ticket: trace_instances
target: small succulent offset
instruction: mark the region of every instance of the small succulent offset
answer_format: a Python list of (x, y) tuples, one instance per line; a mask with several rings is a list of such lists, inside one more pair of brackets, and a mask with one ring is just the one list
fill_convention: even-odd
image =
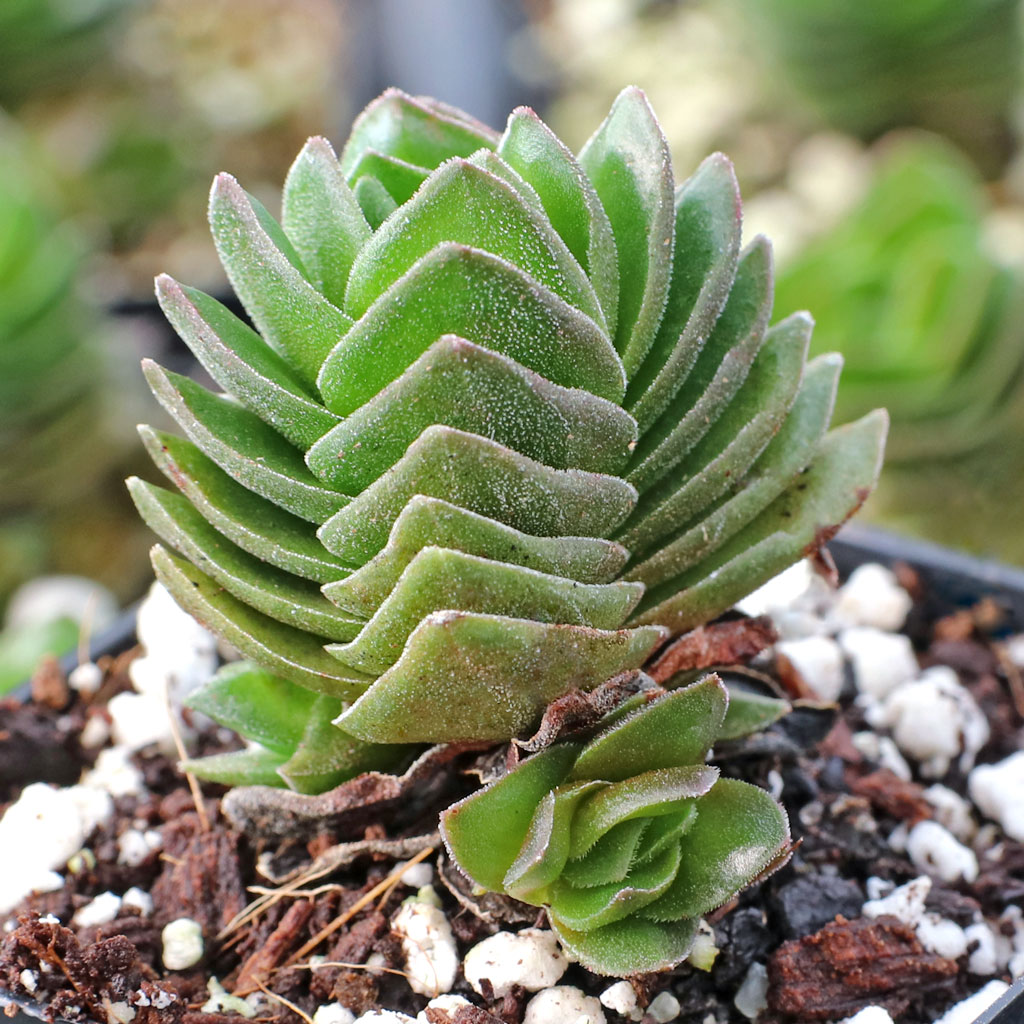
[(199, 774), (230, 783), (265, 782), (313, 792), (406, 755), (407, 744), (508, 740), (535, 724), (547, 704), (572, 689), (589, 690), (619, 672), (639, 668), (669, 634), (702, 624), (824, 540), (864, 500), (877, 475), (887, 419), (882, 411), (828, 432), (840, 360), (829, 355), (805, 365), (811, 319), (800, 313), (768, 328), (772, 299), (771, 247), (759, 236), (741, 253), (739, 192), (728, 160), (713, 155), (677, 190), (665, 140), (641, 91), (627, 88), (577, 159), (530, 109), (517, 109), (500, 135), (452, 107), (389, 90), (360, 114), (339, 160), (324, 139), (310, 139), (287, 177), (280, 225), (228, 175), (216, 178), (209, 205), (214, 240), (230, 279), (259, 333), (203, 293), (161, 276), (156, 289), (166, 315), (225, 394), (147, 363), (150, 387), (190, 440), (140, 428), (152, 457), (183, 495), (132, 479), (130, 489), (145, 520), (183, 559), (158, 546), (152, 554), (157, 575), (180, 604), (260, 667), (233, 667), (194, 698), (193, 705), (259, 743), (255, 748), (191, 766)]
[(612, 714), (588, 743), (564, 742), (550, 746), (498, 780), (442, 813), (442, 835), (455, 861), (477, 885), (545, 908), (562, 942), (580, 963), (597, 973), (623, 975), (652, 971), (675, 965), (690, 952), (700, 916), (716, 908), (789, 853), (789, 832), (785, 812), (766, 792), (742, 781), (719, 778), (718, 770), (704, 763), (710, 747), (719, 739), (737, 735), (755, 726), (748, 713), (732, 714), (727, 689), (715, 675), (685, 688), (673, 690), (638, 707), (628, 703)]

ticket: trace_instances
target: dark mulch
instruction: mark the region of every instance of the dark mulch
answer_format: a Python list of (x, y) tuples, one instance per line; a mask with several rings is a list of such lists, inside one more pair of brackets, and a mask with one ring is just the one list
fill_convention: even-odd
[[(134, 1024), (219, 1024), (239, 1017), (201, 1012), (211, 973), (230, 991), (246, 994), (265, 988), (310, 1014), (321, 1003), (339, 1001), (358, 1013), (380, 1005), (415, 1015), (428, 1001), (412, 993), (402, 977), (401, 947), (388, 922), (408, 890), (398, 885), (367, 899), (434, 829), (437, 809), (473, 787), (469, 766), (487, 769), (479, 750), (446, 751), (400, 780), (374, 776), (327, 797), (314, 818), (299, 806), (279, 808), (288, 824), (271, 835), (258, 807), (239, 801), (234, 820), (248, 826), (240, 832), (226, 819), (217, 787), (207, 786), (204, 819), (167, 757), (148, 749), (137, 756), (150, 792), (142, 798), (119, 798), (116, 818), (89, 841), (97, 863), (67, 877), (63, 890), (26, 900), (15, 927), (0, 944), (0, 988), (29, 999), (20, 974), (31, 969), (51, 1015), (81, 1021), (116, 1020), (120, 1002), (135, 1010)], [(851, 702), (840, 713), (806, 709), (777, 724), (767, 736), (717, 752), (724, 773), (765, 785), (778, 773), (799, 845), (789, 865), (712, 916), (720, 953), (710, 973), (684, 964), (673, 972), (633, 979), (642, 1003), (668, 987), (682, 1003), (681, 1024), (744, 1023), (732, 1000), (753, 962), (768, 963), (769, 1008), (758, 1020), (764, 1024), (837, 1020), (870, 1003), (886, 1006), (904, 1024), (927, 1024), (984, 982), (968, 974), (965, 965), (924, 951), (913, 931), (894, 919), (867, 920), (858, 916), (870, 875), (902, 883), (920, 874), (885, 838), (901, 822), (912, 824), (932, 814), (921, 787), (864, 760), (849, 739), (863, 724)], [(70, 784), (93, 759), (76, 740), (82, 726), (127, 684), (124, 656), (104, 662), (104, 688), (90, 701), (70, 691), (52, 663), (37, 678), (32, 702), (0, 704), (0, 812), (30, 779)], [(912, 615), (912, 636), (924, 664), (953, 664), (990, 719), (993, 734), (981, 760), (998, 760), (1020, 746), (1022, 720), (1016, 681), (987, 636), (998, 623), (985, 607), (932, 623)], [(978, 909), (993, 917), (1024, 894), (1024, 845), (1004, 840), (986, 859), (974, 884), (934, 884), (928, 907), (966, 925)], [(487, 921), (470, 912), (467, 892), (437, 883), (462, 952), (497, 928), (537, 924), (537, 910), (491, 897)], [(256, 864), (277, 875), (347, 843), (366, 845), (334, 861), (341, 866), (266, 907), (245, 929), (231, 923), (253, 897), (251, 886), (273, 887)], [(772, 639), (760, 622), (749, 633), (732, 623), (704, 632), (663, 656), (663, 675), (687, 662), (703, 665), (728, 650), (747, 657)], [(152, 917), (127, 912), (111, 923), (74, 930), (38, 918), (50, 913), (66, 925), (76, 909), (104, 891), (123, 893), (133, 885), (152, 892)], [(477, 1004), (454, 1015), (431, 1010), (431, 1024), (520, 1024), (528, 993), (516, 990), (501, 999), (480, 998), (460, 979), (454, 989)], [(199, 966), (171, 973), (160, 962), (160, 928), (182, 916), (201, 924), (208, 953)], [(117, 864), (117, 837), (130, 827), (159, 829), (164, 847), (135, 868)], [(547, 737), (600, 708), (584, 699), (554, 710), (541, 732)], [(573, 965), (561, 981), (596, 995), (610, 983)], [(302, 1019), (282, 1003), (269, 1001), (259, 1020), (291, 1024)], [(963, 793), (965, 779), (954, 767), (942, 782)], [(307, 969), (313, 953), (336, 966)], [(204, 742), (208, 751), (224, 741), (215, 735)]]

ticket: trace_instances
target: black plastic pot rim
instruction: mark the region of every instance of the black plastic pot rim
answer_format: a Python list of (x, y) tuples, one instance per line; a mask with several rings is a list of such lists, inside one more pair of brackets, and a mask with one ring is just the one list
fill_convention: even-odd
[[(858, 565), (868, 562), (887, 564), (906, 563), (920, 575), (928, 591), (941, 595), (943, 603), (953, 607), (970, 605), (984, 595), (993, 599), (1006, 610), (1016, 630), (1024, 630), (1024, 570), (953, 551), (931, 543), (901, 536), (885, 530), (853, 523), (843, 528), (829, 546), (838, 568), (845, 575)], [(975, 1020), (973, 1024), (1024, 1024), (1024, 980), (1024, 976), (1016, 979), (1004, 994)], [(94, 660), (105, 654), (118, 654), (134, 643), (136, 610), (134, 606), (120, 616), (112, 626), (95, 637), (90, 645), (90, 658)], [(13, 1005), (23, 1011), (22, 1022), (28, 1018), (42, 1019), (45, 1007), (0, 992), (0, 1006)], [(62, 668), (68, 672), (78, 664), (77, 654), (73, 652), (62, 659)], [(24, 684), (13, 695), (27, 697), (29, 684)], [(55, 1024), (74, 1024), (59, 1019)]]

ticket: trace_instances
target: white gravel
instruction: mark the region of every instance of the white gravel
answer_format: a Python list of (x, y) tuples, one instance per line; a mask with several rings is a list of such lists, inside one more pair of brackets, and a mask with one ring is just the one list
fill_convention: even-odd
[(884, 1008), (876, 1006), (869, 1006), (864, 1008), (852, 1017), (846, 1018), (838, 1024), (894, 1024), (892, 1017)]
[(454, 984), (459, 965), (459, 954), (449, 923), (433, 890), (428, 887), (420, 890), (417, 896), (405, 901), (392, 920), (392, 930), (401, 937), (406, 961), (406, 970), (410, 987), (419, 994), (433, 996), (448, 992)]
[(782, 641), (775, 645), (776, 655), (785, 659), (806, 685), (822, 701), (833, 702), (839, 699), (844, 683), (844, 659), (842, 650), (834, 639), (824, 636), (810, 636), (797, 639)]
[(977, 879), (979, 872), (978, 860), (974, 851), (960, 843), (951, 833), (936, 821), (925, 820), (913, 825), (907, 839), (906, 850), (914, 866), (947, 883), (952, 883), (963, 880), (969, 883)]
[(866, 626), (892, 632), (900, 631), (914, 602), (905, 589), (898, 584), (896, 577), (890, 569), (876, 563), (869, 563), (860, 566), (852, 573), (846, 583), (839, 589), (833, 609), (834, 616), (840, 621), (852, 626)]
[(607, 1024), (607, 1019), (598, 999), (586, 995), (578, 988), (571, 986), (557, 986), (540, 991), (532, 997), (526, 1007), (522, 1024)]
[(568, 961), (551, 930), (527, 929), (518, 933), (498, 932), (474, 946), (465, 956), (463, 968), (466, 979), (478, 994), (482, 994), (482, 980), (487, 979), (493, 988), (495, 997), (500, 998), (509, 992), (514, 985), (520, 985), (528, 991), (537, 991), (556, 984), (568, 968)]
[(971, 798), (982, 813), (996, 821), (1009, 837), (1018, 841), (1024, 841), (1024, 751), (1019, 751), (1000, 762), (977, 766), (970, 773), (968, 779), (968, 791)]
[(640, 1021), (644, 1012), (639, 1006), (638, 999), (634, 987), (627, 981), (623, 980), (611, 985), (600, 994), (599, 1000), (603, 1006), (621, 1016), (634, 1021)]
[(77, 927), (85, 927), (108, 923), (116, 918), (120, 912), (122, 905), (122, 897), (108, 891), (98, 895), (89, 903), (78, 909), (74, 914), (72, 920), (73, 925)]
[(353, 1024), (356, 1019), (354, 1013), (349, 1009), (338, 1003), (330, 1003), (318, 1007), (313, 1015), (313, 1024)]
[(681, 1005), (678, 999), (671, 993), (667, 991), (662, 991), (652, 1000), (647, 1009), (647, 1015), (653, 1019), (657, 1024), (665, 1024), (678, 1018), (681, 1011)]
[(755, 1020), (767, 1006), (768, 979), (766, 965), (754, 961), (748, 970), (734, 998), (734, 1004), (739, 1012), (750, 1020)]
[(951, 1007), (935, 1024), (973, 1024), (978, 1016), (1001, 996), (1009, 987), (1004, 981), (993, 980), (971, 996)]
[(899, 686), (915, 678), (919, 672), (919, 667), (909, 638), (901, 634), (888, 633), (872, 627), (855, 627), (844, 630), (838, 637), (839, 645), (850, 661), (856, 687), (859, 693), (875, 701), (882, 701)]
[(204, 945), (202, 929), (199, 923), (189, 918), (179, 918), (167, 924), (161, 932), (162, 946), (162, 957), (165, 967), (170, 970), (183, 970), (193, 966), (201, 960), (204, 952)]
[[(932, 886), (931, 878), (924, 875), (892, 890), (888, 895), (868, 900), (862, 907), (862, 914), (867, 917), (875, 918), (887, 915), (894, 916), (913, 928), (920, 922), (924, 914), (925, 902)], [(881, 882), (882, 880), (868, 879), (868, 892), (878, 891), (878, 886), (872, 886), (872, 882)]]

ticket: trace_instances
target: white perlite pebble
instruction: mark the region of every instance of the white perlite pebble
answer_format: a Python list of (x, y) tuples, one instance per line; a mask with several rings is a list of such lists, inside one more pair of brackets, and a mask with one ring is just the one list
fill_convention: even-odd
[(102, 682), (103, 674), (101, 669), (94, 662), (83, 662), (74, 668), (68, 675), (68, 683), (71, 688), (87, 696), (97, 692)]
[(459, 1007), (472, 1005), (468, 1000), (461, 996), (450, 994), (445, 994), (431, 1000), (424, 1009), (417, 1014), (416, 1020), (417, 1024), (431, 1024), (425, 1010), (435, 1009), (447, 1012), (450, 1016), (454, 1016)]
[(401, 937), (410, 987), (420, 995), (436, 996), (449, 991), (454, 984), (459, 964), (459, 957), (455, 941), (447, 918), (442, 910), (432, 902), (416, 897), (404, 902), (392, 921), (392, 930)]
[(915, 934), (925, 949), (940, 956), (951, 959), (956, 959), (965, 954), (969, 944), (963, 929), (953, 921), (943, 918), (936, 914), (929, 913), (924, 915), (915, 930)]
[(105, 1005), (107, 1016), (107, 1024), (132, 1024), (136, 1016), (136, 1010), (124, 1001), (119, 1001), (111, 1002), (107, 1001)]
[(339, 1003), (333, 1003), (319, 1006), (313, 1015), (313, 1024), (353, 1024), (356, 1019), (354, 1014), (351, 1010)]
[(523, 1024), (606, 1024), (607, 1020), (598, 999), (584, 994), (580, 989), (570, 986), (556, 986), (539, 992), (531, 998), (525, 1009)]
[(599, 1000), (604, 1007), (630, 1020), (637, 1021), (641, 1020), (643, 1016), (643, 1011), (639, 1006), (635, 988), (627, 981), (623, 980), (616, 983), (603, 991), (599, 996)]
[(750, 967), (743, 981), (734, 998), (734, 1004), (739, 1012), (749, 1019), (754, 1020), (767, 1005), (768, 978), (765, 964), (754, 962)]
[(162, 837), (160, 832), (152, 829), (143, 831), (135, 829), (128, 829), (117, 838), (118, 852), (118, 863), (132, 867), (136, 867), (142, 864), (153, 853), (162, 847)]
[(971, 973), (982, 976), (990, 976), (995, 974), (1000, 970), (1002, 965), (999, 953), (999, 942), (995, 934), (988, 924), (980, 922), (969, 925), (964, 931), (968, 944), (968, 948), (974, 947), (970, 953), (968, 961), (968, 969)]
[(35, 993), (38, 986), (38, 975), (33, 971), (26, 968), (19, 973), (19, 980), (23, 986), (30, 994)]
[(463, 962), (463, 970), (467, 981), (478, 994), (482, 994), (482, 982), (485, 978), (490, 982), (495, 997), (500, 998), (507, 994), (515, 984), (529, 991), (536, 991), (556, 984), (568, 967), (568, 962), (558, 943), (554, 932), (548, 930), (526, 929), (517, 933), (499, 932), (480, 942), (467, 953)]
[(204, 950), (202, 928), (194, 919), (180, 918), (171, 922), (164, 927), (161, 935), (163, 952), (162, 957), (165, 966), (170, 970), (183, 970), (196, 964), (201, 960)]
[(887, 633), (872, 627), (855, 627), (843, 631), (838, 638), (839, 644), (850, 661), (856, 686), (860, 693), (876, 701), (882, 701), (899, 686), (913, 679), (918, 675), (919, 667), (909, 638), (901, 634)]
[(830, 702), (838, 701), (844, 682), (844, 660), (841, 648), (832, 638), (823, 636), (809, 636), (799, 639), (782, 641), (775, 645), (776, 654), (785, 658), (807, 686), (811, 689), (820, 700)]
[(997, 763), (976, 766), (970, 773), (968, 779), (968, 792), (975, 805), (988, 817), (996, 821), (1007, 835), (1017, 841), (1024, 841), (1024, 751), (1020, 751)]
[(1020, 633), (1012, 636), (1006, 639), (1003, 644), (1003, 649), (1013, 664), (1020, 668), (1024, 668), (1024, 633)]
[(83, 786), (75, 786), (59, 789), (44, 783), (34, 783), (25, 787), (17, 801), (9, 807), (0, 820), (0, 848), (3, 852), (3, 869), (0, 873), (0, 914), (8, 912), (30, 893), (54, 891), (63, 885), (63, 878), (55, 871), (81, 848), (94, 828), (110, 819), (113, 813), (113, 803), (108, 792)]
[(807, 603), (808, 593), (817, 577), (808, 561), (804, 559), (787, 568), (739, 601), (736, 605), (737, 609), (750, 616), (769, 615), (777, 611), (785, 611), (797, 608), (803, 610)]
[(131, 887), (125, 893), (122, 899), (122, 906), (124, 909), (133, 908), (139, 911), (142, 916), (147, 917), (151, 915), (153, 910), (153, 900), (151, 895), (144, 890), (138, 887)]
[(658, 1024), (665, 1024), (676, 1019), (680, 1015), (681, 1005), (676, 997), (667, 991), (663, 991), (652, 1000), (647, 1010), (647, 1014)]
[(422, 861), (407, 868), (400, 876), (400, 880), (403, 885), (417, 890), (432, 884), (434, 877), (434, 869), (432, 864)]
[(356, 1018), (353, 1024), (416, 1024), (415, 1019), (401, 1012), (381, 1009), (369, 1011)]
[[(894, 916), (913, 928), (920, 922), (924, 914), (925, 902), (932, 886), (930, 876), (923, 875), (895, 889), (886, 896), (869, 900), (863, 904), (862, 913), (865, 917), (875, 918), (887, 915)], [(873, 890), (869, 878), (868, 887), (869, 895)]]
[(144, 656), (132, 662), (128, 672), (136, 692), (117, 694), (108, 704), (115, 742), (134, 750), (155, 743), (167, 750), (173, 750), (174, 744), (167, 711), (168, 699), (174, 707), (180, 706), (187, 694), (209, 678), (217, 667), (217, 639), (202, 627), (187, 613), (182, 611), (160, 584), (154, 583), (139, 609), (137, 620), (137, 636), (145, 651)]
[(892, 571), (880, 564), (868, 563), (857, 568), (838, 592), (833, 612), (837, 619), (851, 626), (867, 626), (891, 632), (900, 630), (913, 603), (912, 599), (905, 589), (901, 587)]
[(899, 778), (909, 782), (913, 779), (911, 769), (895, 744), (890, 738), (871, 731), (863, 731), (852, 734), (851, 740), (855, 748), (867, 759), (892, 772)]
[(953, 790), (936, 782), (923, 791), (923, 796), (935, 811), (934, 818), (961, 842), (969, 842), (977, 832), (977, 825), (972, 815), (970, 803)]
[(1004, 981), (994, 980), (984, 986), (981, 990), (950, 1008), (935, 1024), (973, 1024), (981, 1013), (996, 1001), (1009, 987)]
[(111, 892), (107, 891), (98, 895), (88, 904), (78, 909), (73, 916), (72, 922), (75, 926), (82, 927), (104, 924), (114, 920), (118, 915), (122, 906), (122, 898)]
[(81, 784), (105, 790), (114, 797), (133, 796), (141, 796), (146, 792), (141, 771), (131, 762), (131, 751), (124, 746), (115, 746), (104, 749), (100, 752), (93, 768), (83, 775)]
[(973, 851), (960, 843), (952, 834), (935, 821), (923, 820), (912, 827), (907, 838), (906, 850), (914, 866), (945, 882), (951, 883), (961, 879), (969, 883), (978, 879), (979, 867), (977, 857)]
[(864, 1008), (852, 1017), (847, 1018), (840, 1022), (840, 1024), (894, 1024), (892, 1017), (884, 1008), (876, 1006), (869, 1006)]
[(96, 581), (84, 577), (71, 575), (51, 575), (38, 577), (20, 586), (8, 600), (4, 620), (5, 625), (13, 630), (44, 625), (62, 618), (69, 618), (77, 622), (88, 622), (90, 630), (94, 635), (112, 624), (118, 614), (118, 604), (111, 592)]
[(973, 763), (974, 757), (988, 739), (990, 731), (987, 720), (968, 691), (961, 685), (955, 671), (945, 666), (937, 666), (924, 671), (918, 679), (902, 685), (889, 695), (879, 716), (868, 716), (873, 727), (888, 726), (902, 752), (918, 761), (922, 776), (935, 778), (945, 774), (951, 762), (960, 754), (960, 768), (966, 771)]

